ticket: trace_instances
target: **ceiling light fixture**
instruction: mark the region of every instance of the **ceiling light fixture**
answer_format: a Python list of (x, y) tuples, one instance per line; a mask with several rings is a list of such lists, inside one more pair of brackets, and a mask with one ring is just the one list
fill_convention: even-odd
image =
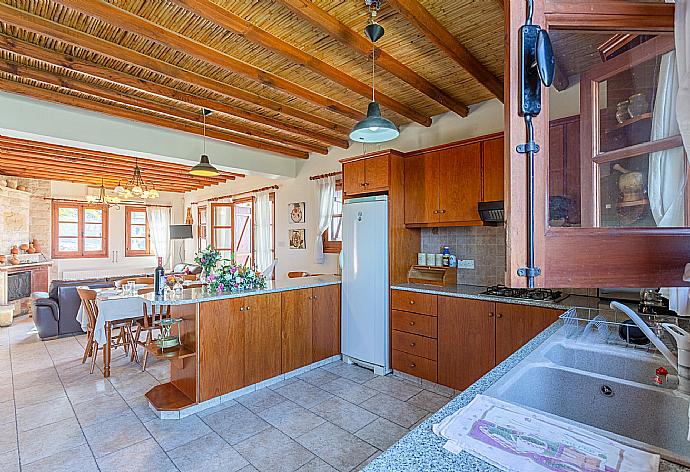
[(375, 99), (375, 59), (376, 51), (375, 44), (384, 34), (384, 28), (376, 22), (376, 17), (381, 5), (380, 0), (364, 0), (370, 12), (369, 24), (365, 28), (365, 33), (372, 43), (372, 101), (368, 106), (367, 117), (356, 124), (353, 128), (350, 134), (350, 139), (354, 141), (366, 143), (380, 143), (392, 140), (398, 137), (400, 133), (398, 127), (391, 121), (383, 117), (382, 118), (380, 106)]
[(119, 209), (120, 198), (116, 196), (108, 196), (105, 189), (103, 179), (101, 179), (101, 184), (98, 195), (87, 195), (86, 199), (88, 203), (102, 205), (109, 207), (114, 207), (115, 209)]
[(144, 181), (141, 174), (141, 170), (138, 165), (138, 160), (135, 156), (135, 166), (132, 179), (123, 186), (119, 180), (118, 185), (114, 188), (115, 193), (124, 198), (130, 198), (135, 197), (143, 199), (154, 199), (159, 197), (159, 193), (152, 184), (152, 186), (147, 185)]
[(212, 111), (204, 108), (202, 109), (203, 121), (203, 152), (201, 156), (199, 164), (196, 165), (190, 169), (189, 174), (196, 176), (208, 177), (219, 176), (219, 171), (214, 166), (210, 164), (209, 158), (206, 154), (206, 116), (210, 115)]

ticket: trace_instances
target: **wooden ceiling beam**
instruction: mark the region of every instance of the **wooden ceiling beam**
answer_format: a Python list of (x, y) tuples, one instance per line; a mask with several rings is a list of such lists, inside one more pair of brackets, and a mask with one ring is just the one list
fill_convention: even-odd
[[(52, 169), (28, 169), (24, 166), (11, 163), (0, 162), (0, 174), (21, 178), (30, 178), (54, 181), (67, 181), (77, 183), (81, 183), (92, 186), (101, 186), (101, 176), (97, 174), (89, 173), (76, 174), (75, 172), (63, 171)], [(202, 186), (180, 186), (169, 184), (156, 186), (157, 191), (174, 192), (182, 193), (205, 188)], [(109, 177), (103, 177), (102, 182), (107, 189), (112, 189), (117, 185), (117, 181)]]
[[(35, 69), (24, 65), (0, 59), (0, 71), (14, 75), (35, 80), (71, 90), (150, 111), (161, 113), (175, 117), (197, 122), (201, 126), (202, 120), (201, 110), (197, 113), (179, 109), (172, 106), (151, 100), (147, 100), (106, 87), (65, 76), (58, 75), (48, 71)], [(212, 126), (231, 133), (239, 133), (249, 138), (256, 138), (268, 140), (278, 144), (308, 152), (327, 153), (327, 148), (307, 143), (291, 138), (281, 139), (278, 135), (245, 127), (240, 125), (232, 124), (213, 116), (208, 116), (206, 120), (207, 125)]]
[[(195, 121), (192, 125), (189, 121), (179, 121), (170, 117), (159, 115), (154, 116), (146, 112), (113, 106), (71, 95), (25, 84), (5, 78), (0, 78), (0, 89), (10, 92), (28, 96), (38, 99), (80, 108), (126, 119), (199, 135), (203, 135), (203, 131)], [(302, 151), (241, 136), (232, 136), (227, 132), (220, 132), (215, 129), (207, 129), (206, 133), (208, 137), (246, 146), (286, 156), (307, 159), (309, 155)]]
[(321, 127), (345, 135), (349, 134), (350, 128), (282, 103), (271, 100), (233, 86), (187, 70), (116, 44), (13, 7), (0, 2), (0, 23), (13, 26), (63, 42), (107, 57), (117, 61), (140, 67), (175, 80), (194, 85), (222, 95), (232, 99), (238, 99)]
[[(192, 166), (168, 162), (111, 153), (103, 151), (96, 151), (68, 146), (30, 140), (0, 135), (0, 148), (4, 146), (13, 146), (23, 150), (28, 150), (36, 152), (48, 152), (59, 153), (68, 156), (74, 156), (79, 157), (83, 156), (94, 157), (98, 159), (114, 159), (125, 163), (129, 163), (133, 170), (136, 160), (143, 166), (155, 167), (173, 171), (178, 171), (184, 174), (188, 173)], [(220, 171), (220, 175), (216, 177), (202, 177), (205, 179), (212, 179), (223, 180), (229, 178), (246, 177), (242, 174), (224, 171)]]
[(256, 67), (159, 25), (144, 18), (102, 0), (91, 0), (87, 2), (80, 0), (53, 0), (64, 6), (100, 20), (106, 23), (178, 51), (202, 61), (215, 65), (227, 71), (235, 73), (266, 86), (325, 108), (333, 112), (354, 120), (358, 120), (366, 117), (363, 112), (325, 96), (310, 90), (289, 80)]
[(498, 99), (504, 101), (503, 83), (467, 50), (465, 46), (416, 0), (387, 0), (391, 5), (412, 25), (454, 61), (464, 69)]
[[(57, 154), (41, 153), (33, 151), (23, 150), (0, 145), (0, 156), (8, 156), (21, 158), (27, 161), (27, 166), (34, 162), (50, 162), (61, 167), (78, 169), (82, 164), (86, 168), (90, 168), (103, 169), (112, 175), (116, 175), (125, 182), (131, 180), (133, 173), (133, 167), (115, 163), (108, 159), (101, 159), (100, 161), (95, 158), (78, 158)], [(229, 177), (225, 180), (214, 180), (195, 177), (188, 174), (174, 174), (164, 173), (158, 168), (149, 167), (142, 165), (141, 167), (144, 180), (153, 183), (166, 181), (171, 182), (192, 181), (199, 184), (206, 185), (212, 185), (227, 182), (225, 181), (234, 179)], [(103, 167), (104, 162), (107, 167)]]
[[(37, 169), (67, 171), (79, 174), (94, 175), (125, 183), (132, 177), (132, 173), (125, 170), (113, 168), (113, 166), (94, 163), (82, 162), (77, 163), (55, 157), (38, 157), (19, 152), (5, 151), (0, 151), (0, 161), (4, 166), (13, 164), (21, 166), (27, 169)], [(215, 185), (221, 182), (198, 181), (190, 176), (179, 178), (156, 176), (152, 179), (153, 173), (147, 173), (144, 177), (145, 183), (157, 187), (162, 184), (169, 185), (176, 185), (182, 187), (194, 187)]]
[[(310, 0), (277, 0), (282, 4), (309, 23), (362, 55), (369, 56), (372, 51), (372, 44), (368, 39), (356, 33), (347, 26), (320, 8)], [(409, 68), (382, 50), (377, 49), (377, 64), (381, 67), (445, 107), (463, 117), (468, 116), (469, 110), (466, 105), (455, 99)]]
[(37, 60), (58, 68), (75, 72), (106, 81), (129, 87), (144, 92), (161, 97), (223, 113), (251, 123), (259, 123), (300, 138), (309, 138), (322, 144), (328, 144), (343, 148), (348, 148), (349, 140), (298, 127), (289, 123), (265, 117), (265, 116), (217, 101), (197, 96), (163, 85), (141, 79), (132, 75), (104, 67), (88, 61), (68, 55), (59, 53), (7, 36), (0, 34), (0, 49), (32, 59)]
[[(209, 0), (172, 0), (173, 3), (246, 39), (286, 58), (367, 98), (371, 98), (371, 85), (363, 82), (290, 44), (254, 25), (250, 22)], [(375, 95), (378, 102), (398, 114), (427, 127), (431, 125), (431, 118), (422, 114), (408, 106), (380, 92)]]

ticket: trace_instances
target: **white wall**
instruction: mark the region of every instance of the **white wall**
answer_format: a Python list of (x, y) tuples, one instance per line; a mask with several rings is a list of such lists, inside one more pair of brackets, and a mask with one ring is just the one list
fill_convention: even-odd
[[(293, 178), (270, 179), (254, 176), (217, 186), (192, 192), (185, 194), (185, 208), (192, 202), (219, 195), (231, 194), (275, 184), (279, 185), (280, 189), (276, 191), (276, 257), (278, 261), (276, 269), (276, 278), (282, 278), (290, 271), (305, 271), (315, 273), (336, 273), (338, 269), (337, 255), (326, 254), (326, 262), (322, 265), (314, 263), (314, 245), (316, 238), (318, 221), (317, 198), (315, 194), (315, 183), (309, 180), (309, 176), (341, 170), (340, 159), (361, 154), (363, 150), (361, 144), (354, 144), (347, 150), (332, 148), (326, 156), (312, 155), (308, 161), (297, 161), (297, 176)], [(503, 105), (497, 100), (491, 100), (471, 107), (470, 115), (464, 119), (453, 113), (447, 113), (433, 118), (433, 126), (426, 128), (415, 123), (402, 128), (400, 137), (394, 141), (375, 146), (367, 146), (366, 152), (392, 148), (405, 152), (500, 131), (503, 129)], [(292, 225), (288, 223), (288, 203), (306, 201), (306, 222), (304, 226)], [(307, 250), (289, 250), (287, 236), (288, 228), (306, 228)], [(196, 241), (186, 242), (186, 259), (191, 261), (196, 250)], [(196, 220), (196, 209), (192, 213)]]
[[(64, 271), (110, 271), (125, 275), (152, 272), (156, 265), (156, 256), (125, 257), (125, 209), (122, 205), (120, 209), (110, 208), (109, 213), (109, 258), (90, 258), (54, 259), (53, 273), (55, 278), (62, 279)], [(88, 189), (87, 185), (55, 181), (51, 181), (51, 194), (52, 198), (84, 199)], [(181, 194), (165, 192), (160, 192), (160, 197), (151, 203), (166, 205), (172, 205), (172, 224), (184, 223), (183, 198)], [(178, 250), (180, 246), (177, 242), (174, 247), (173, 262), (179, 261)]]

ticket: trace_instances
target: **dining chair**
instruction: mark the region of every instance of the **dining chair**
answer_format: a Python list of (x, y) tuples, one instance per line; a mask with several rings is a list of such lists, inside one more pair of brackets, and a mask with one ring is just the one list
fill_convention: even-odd
[(122, 279), (115, 282), (116, 287), (119, 288), (123, 285), (126, 285), (129, 281), (133, 282), (137, 285), (154, 285), (154, 277), (131, 277), (129, 278)]
[[(170, 317), (171, 310), (171, 306), (158, 306), (150, 305), (150, 311), (146, 303), (143, 306), (143, 317), (135, 320), (136, 330), (134, 336), (134, 351), (136, 352), (138, 346), (143, 346), (144, 349), (142, 363), (142, 373), (146, 368), (148, 354), (147, 345), (154, 341), (153, 331), (160, 329), (157, 325), (162, 319)], [(138, 295), (143, 295), (154, 291), (153, 287), (149, 287), (138, 290)], [(144, 341), (140, 341), (142, 332), (146, 332), (146, 337)], [(134, 359), (134, 352), (131, 358)]]
[[(90, 373), (94, 371), (98, 350), (104, 348), (104, 346), (99, 346), (98, 342), (94, 339), (95, 326), (99, 311), (97, 303), (97, 291), (84, 287), (78, 287), (77, 292), (80, 298), (88, 319), (87, 324), (87, 340), (82, 359), (82, 364), (84, 364), (88, 356), (92, 357)], [(118, 320), (110, 322), (112, 328), (119, 328), (119, 333), (110, 337), (105, 341), (110, 343), (111, 348), (116, 348), (120, 346), (131, 348), (136, 359), (137, 358), (133, 335), (131, 329), (131, 325), (128, 320)], [(104, 358), (104, 363), (109, 361)]]

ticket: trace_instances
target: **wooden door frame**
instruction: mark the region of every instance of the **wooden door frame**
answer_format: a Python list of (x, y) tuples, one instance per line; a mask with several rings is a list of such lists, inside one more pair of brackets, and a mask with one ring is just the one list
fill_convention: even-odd
[[(535, 204), (535, 265), (541, 268), (543, 274), (535, 279), (536, 287), (593, 287), (610, 286), (631, 287), (684, 285), (680, 279), (685, 262), (690, 261), (690, 228), (658, 229), (578, 228), (549, 228), (548, 223), (548, 197)], [(526, 185), (527, 179), (526, 158), (515, 150), (517, 145), (526, 142), (525, 124), (517, 111), (519, 107), (518, 60), (518, 32), (526, 18), (526, 0), (505, 0), (506, 57), (505, 82), (505, 186), (504, 195), (506, 215), (507, 265), (506, 284), (515, 287), (527, 287), (527, 278), (516, 275), (518, 268), (525, 266), (527, 257)], [(533, 22), (546, 28), (557, 27), (576, 30), (602, 30), (619, 28), (628, 31), (652, 32), (673, 31), (675, 5), (662, 3), (625, 2), (606, 0), (595, 2), (579, 2), (572, 0), (535, 0)], [(535, 191), (537, 196), (548, 195), (548, 160), (544, 157), (549, 155), (549, 102), (545, 99), (541, 114), (533, 120), (536, 141), (542, 149), (535, 157)], [(548, 98), (548, 90), (542, 89), (543, 96)], [(547, 251), (559, 257), (546, 257)]]

